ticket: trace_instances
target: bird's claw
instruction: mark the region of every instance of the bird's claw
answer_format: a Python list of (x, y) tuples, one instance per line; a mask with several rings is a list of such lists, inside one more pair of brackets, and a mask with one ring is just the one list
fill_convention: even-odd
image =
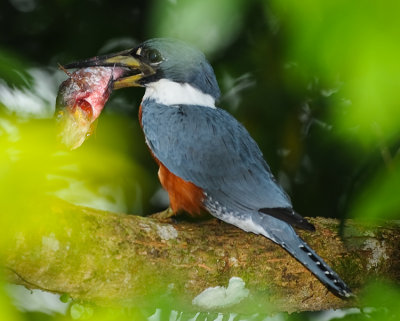
[(153, 218), (158, 220), (162, 222), (170, 222), (176, 214), (173, 211), (169, 206), (166, 210), (149, 215), (150, 218)]

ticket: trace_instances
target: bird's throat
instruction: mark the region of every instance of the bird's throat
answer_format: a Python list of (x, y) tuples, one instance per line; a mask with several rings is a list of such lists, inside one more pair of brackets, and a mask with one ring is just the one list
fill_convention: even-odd
[(154, 100), (158, 103), (169, 106), (186, 105), (195, 105), (207, 107), (211, 108), (215, 108), (215, 99), (211, 95), (203, 93), (203, 92), (187, 83), (182, 84), (170, 80), (164, 79), (163, 79), (147, 84), (145, 94), (143, 98), (143, 102), (147, 99)]

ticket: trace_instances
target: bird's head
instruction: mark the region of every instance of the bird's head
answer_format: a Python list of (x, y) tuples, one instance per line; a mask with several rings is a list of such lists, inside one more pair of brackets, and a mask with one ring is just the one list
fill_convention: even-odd
[(110, 66), (121, 67), (126, 70), (121, 77), (115, 80), (114, 85), (114, 89), (129, 87), (147, 87), (156, 90), (161, 87), (170, 89), (173, 88), (188, 88), (210, 97), (215, 101), (219, 98), (220, 92), (213, 69), (205, 57), (203, 53), (181, 41), (170, 39), (156, 38), (144, 42), (132, 49), (129, 49), (118, 53), (95, 57), (65, 65), (64, 68), (81, 68), (95, 66)]

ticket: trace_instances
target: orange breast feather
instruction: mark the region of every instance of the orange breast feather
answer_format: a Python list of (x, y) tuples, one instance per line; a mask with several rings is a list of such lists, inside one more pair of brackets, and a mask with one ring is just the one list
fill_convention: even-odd
[[(159, 166), (159, 171), (158, 173), (159, 179), (164, 189), (169, 193), (170, 205), (174, 213), (181, 211), (185, 211), (193, 216), (198, 216), (202, 214), (203, 210), (203, 206), (202, 204), (204, 196), (202, 189), (191, 183), (180, 178), (172, 173), (164, 166), (150, 150), (153, 157)], [(139, 121), (142, 126), (142, 106), (139, 107)]]
[(202, 202), (204, 197), (202, 189), (198, 187), (192, 183), (184, 180), (178, 177), (169, 171), (163, 164), (159, 162), (160, 167), (158, 174), (160, 181), (162, 185), (169, 194), (170, 204), (171, 208), (175, 213), (181, 210), (183, 210), (190, 214), (194, 216), (200, 215), (203, 209)]

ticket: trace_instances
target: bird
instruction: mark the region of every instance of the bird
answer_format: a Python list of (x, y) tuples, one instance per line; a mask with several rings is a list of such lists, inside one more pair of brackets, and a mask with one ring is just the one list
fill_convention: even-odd
[(195, 216), (205, 211), (218, 219), (248, 232), (262, 235), (279, 245), (310, 271), (336, 296), (346, 298), (353, 296), (351, 290), (332, 268), (296, 233), (294, 227), (314, 232), (315, 227), (294, 210), (290, 198), (274, 177), (258, 145), (243, 125), (224, 109), (216, 107), (221, 94), (213, 68), (200, 50), (182, 41), (168, 38), (155, 38), (143, 42), (134, 48), (111, 54), (93, 57), (65, 65), (66, 69), (99, 66), (124, 68), (124, 74), (113, 82), (114, 89), (129, 87), (145, 87), (145, 92), (139, 108), (139, 119), (148, 148), (159, 166), (158, 177), (170, 200), (170, 214), (176, 214), (183, 211)]

